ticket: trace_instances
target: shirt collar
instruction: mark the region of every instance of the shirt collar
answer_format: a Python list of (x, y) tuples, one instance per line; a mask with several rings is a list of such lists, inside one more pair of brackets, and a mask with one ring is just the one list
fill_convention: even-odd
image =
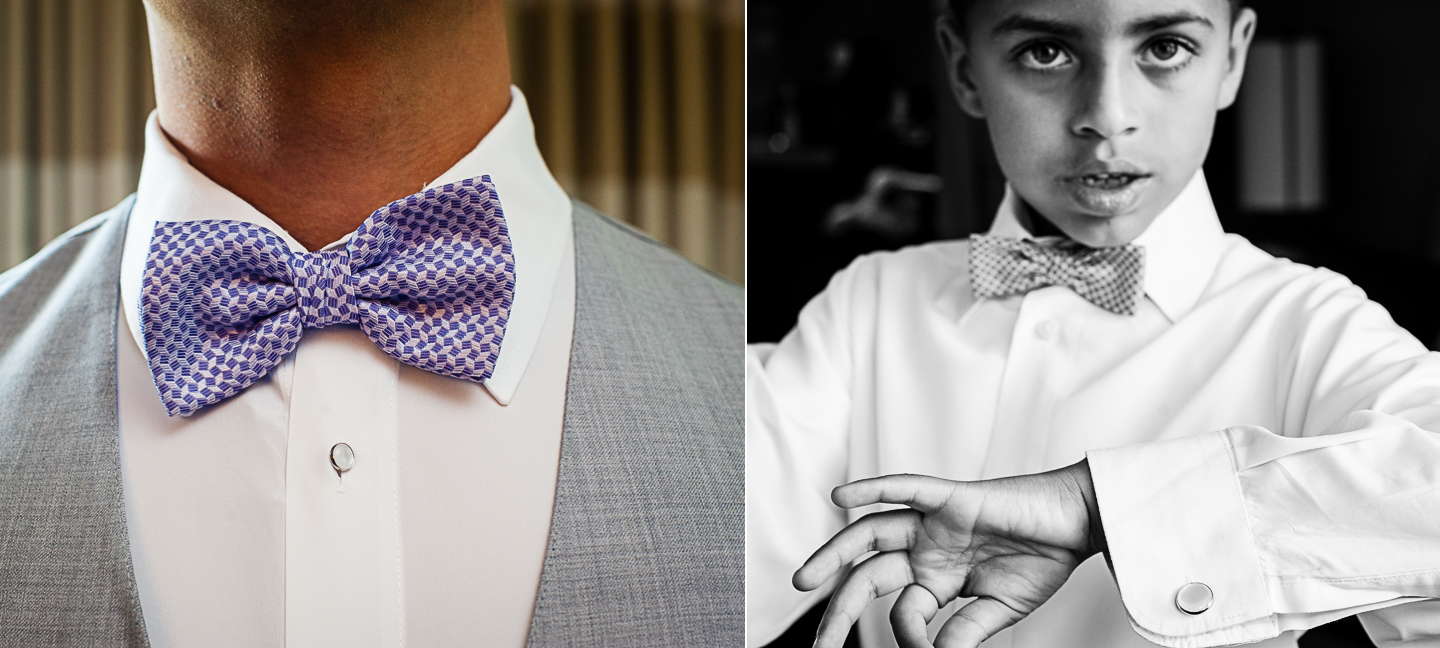
[[(489, 174), (503, 205), (516, 265), (515, 294), (502, 345), (493, 374), (481, 384), (502, 405), (510, 403), (538, 343), (567, 249), (572, 249), (572, 203), (547, 169), (537, 148), (527, 102), (518, 88), (511, 87), (512, 102), (506, 113), (476, 147), (424, 188)], [(136, 200), (130, 216), (121, 262), (121, 295), (129, 328), (143, 354), (145, 346), (139, 323), (139, 297), (151, 235), (157, 222), (211, 219), (236, 220), (255, 224), (276, 233), (294, 252), (306, 251), (291, 235), (258, 210), (195, 169), (164, 135), (156, 112), (152, 112), (146, 124), (146, 143)], [(344, 245), (351, 238), (348, 234), (325, 248)]]
[[(1180, 193), (1132, 243), (1145, 249), (1144, 292), (1172, 323), (1193, 309), (1211, 278), (1223, 252), (1224, 235), (1202, 171), (1198, 171)], [(1020, 238), (1033, 238), (1019, 220), (1020, 199), (1009, 185), (988, 235)]]

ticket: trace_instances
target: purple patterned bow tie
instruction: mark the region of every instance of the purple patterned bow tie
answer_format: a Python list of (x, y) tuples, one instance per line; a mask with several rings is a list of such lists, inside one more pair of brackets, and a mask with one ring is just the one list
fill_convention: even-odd
[(354, 323), (384, 352), (402, 362), (427, 371), (478, 382), (492, 375), (514, 295), (515, 269), (510, 239), (497, 193), (488, 175), (415, 194), (383, 206), (366, 219), (343, 249), (294, 254), (276, 234), (250, 223), (222, 220), (156, 223), (141, 294), (141, 321), (152, 375), (169, 415), (186, 415), (240, 392), (273, 369), (298, 345), (303, 329)]
[(1144, 249), (1134, 245), (1103, 248), (1091, 248), (1069, 240), (1034, 240), (972, 234), (970, 241), (970, 274), (973, 294), (977, 297), (997, 298), (1026, 293), (1045, 286), (1069, 287), (1092, 304), (1116, 314), (1133, 315), (1142, 291)]

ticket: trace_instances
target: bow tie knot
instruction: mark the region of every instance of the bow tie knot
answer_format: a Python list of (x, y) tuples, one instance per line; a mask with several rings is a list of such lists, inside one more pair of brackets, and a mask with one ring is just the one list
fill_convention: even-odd
[(297, 302), (302, 324), (305, 328), (318, 328), (336, 324), (347, 324), (358, 323), (360, 318), (356, 293), (356, 282), (352, 270), (350, 253), (346, 248), (309, 253), (297, 253), (290, 260), (293, 284), (296, 290)]

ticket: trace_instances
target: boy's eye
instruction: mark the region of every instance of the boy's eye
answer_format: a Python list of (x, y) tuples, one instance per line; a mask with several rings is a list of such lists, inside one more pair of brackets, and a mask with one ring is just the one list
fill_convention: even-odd
[(1175, 69), (1186, 65), (1194, 55), (1194, 50), (1187, 44), (1179, 40), (1171, 38), (1166, 38), (1148, 44), (1142, 54), (1146, 64), (1157, 67)]
[(1038, 70), (1051, 70), (1068, 64), (1071, 60), (1070, 55), (1058, 45), (1051, 43), (1037, 43), (1025, 49), (1021, 54), (1020, 61), (1022, 65), (1028, 68)]

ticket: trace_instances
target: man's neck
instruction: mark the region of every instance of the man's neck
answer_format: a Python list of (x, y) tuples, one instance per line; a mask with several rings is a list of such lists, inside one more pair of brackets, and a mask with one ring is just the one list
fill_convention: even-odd
[(500, 1), (436, 0), (412, 3), (363, 0), (352, 2), (264, 0), (243, 3), (152, 0), (147, 4), (160, 124), (191, 165), (271, 218), (310, 250), (318, 249), (356, 229), (375, 208), (418, 191), (468, 153), (504, 114), (509, 104), (509, 63)]

